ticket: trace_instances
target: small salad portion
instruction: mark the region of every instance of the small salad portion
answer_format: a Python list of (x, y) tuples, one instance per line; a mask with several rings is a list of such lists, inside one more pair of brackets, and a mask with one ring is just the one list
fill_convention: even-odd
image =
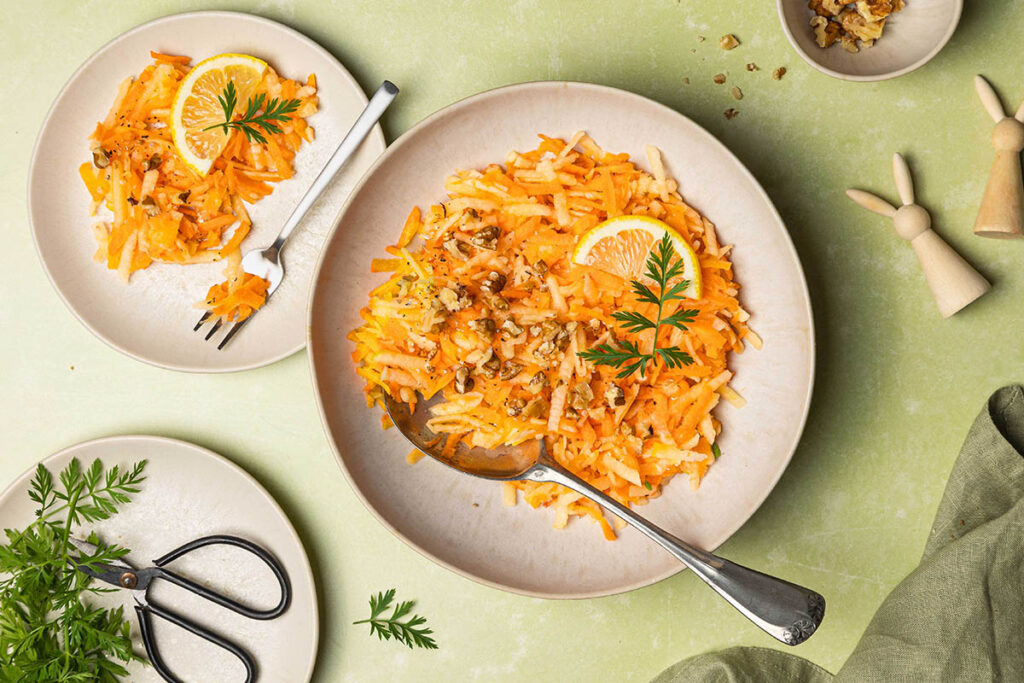
[(80, 166), (79, 172), (92, 198), (93, 230), (98, 246), (95, 258), (128, 282), (132, 273), (155, 262), (185, 264), (226, 261), (226, 282), (211, 287), (205, 300), (196, 305), (230, 321), (243, 320), (264, 304), (268, 282), (241, 270), (241, 244), (253, 225), (246, 208), (273, 192), (273, 184), (294, 175), (293, 160), (304, 142), (313, 142), (314, 130), (305, 120), (318, 109), (316, 77), (310, 74), (304, 83), (280, 77), (266, 62), (247, 55), (221, 54), (192, 66), (190, 57), (150, 52), (154, 63), (121, 83), (111, 109), (89, 137), (92, 159)]

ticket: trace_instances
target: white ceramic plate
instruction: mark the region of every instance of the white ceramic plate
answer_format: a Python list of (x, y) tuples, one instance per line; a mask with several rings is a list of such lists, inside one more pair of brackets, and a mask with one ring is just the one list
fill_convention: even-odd
[(582, 128), (609, 151), (626, 152), (645, 167), (644, 144), (657, 144), (684, 197), (717, 224), (721, 240), (737, 245), (733, 254), (744, 305), (753, 313), (752, 325), (766, 339), (764, 351), (749, 350), (731, 362), (737, 374), (734, 385), (749, 401), (744, 409), (721, 406), (723, 456), (695, 492), (681, 478), (668, 485), (663, 495), (640, 511), (675, 534), (704, 548), (718, 547), (752, 515), (785, 469), (801, 433), (809, 403), (814, 362), (812, 321), (805, 281), (791, 241), (774, 207), (754, 178), (724, 146), (688, 118), (649, 99), (611, 88), (580, 83), (540, 82), (502, 88), (468, 98), (430, 116), (394, 143), (356, 187), (325, 247), (311, 293), (309, 351), (322, 419), (343, 471), (371, 511), (404, 541), (439, 563), (483, 583), (519, 593), (547, 597), (586, 597), (616, 593), (649, 584), (678, 572), (681, 566), (661, 549), (628, 528), (615, 543), (604, 541), (596, 524), (576, 519), (563, 531), (552, 530), (552, 511), (502, 507), (499, 485), (465, 476), (428, 459), (409, 467), (404, 458), (410, 447), (396, 430), (381, 431), (378, 411), (368, 411), (350, 356), (352, 347), (344, 335), (360, 322), (358, 310), (366, 304), (368, 291), (383, 278), (369, 273), (369, 261), (394, 240), (412, 205), (426, 206), (444, 199), (443, 181), (454, 169), (477, 168), (504, 159), (510, 149), (534, 149), (538, 132), (567, 138)]
[(781, 25), (791, 45), (804, 60), (823, 73), (848, 81), (877, 81), (891, 79), (913, 71), (930, 61), (947, 43), (957, 27), (963, 7), (963, 0), (909, 0), (903, 10), (887, 19), (883, 35), (872, 47), (863, 49), (856, 53), (849, 53), (837, 44), (827, 49), (818, 48), (808, 21), (815, 15), (808, 7), (808, 0), (776, 0)]
[(386, 146), (378, 125), (293, 236), (285, 250), (286, 278), (266, 306), (222, 352), (191, 330), (201, 314), (191, 306), (203, 298), (211, 285), (222, 281), (223, 263), (188, 266), (155, 264), (134, 274), (126, 287), (113, 272), (92, 260), (96, 247), (90, 227), (88, 194), (78, 176), (77, 166), (91, 158), (86, 138), (109, 109), (119, 82), (150, 64), (149, 50), (188, 55), (194, 62), (224, 52), (250, 53), (267, 61), (282, 75), (302, 79), (315, 72), (319, 85), (320, 111), (309, 119), (317, 134), (314, 142), (297, 153), (295, 177), (277, 184), (272, 195), (250, 208), (254, 228), (243, 244), (243, 250), (267, 246), (368, 101), (361, 88), (339, 62), (319, 45), (288, 27), (263, 18), (233, 12), (195, 12), (161, 18), (128, 31), (102, 48), (74, 73), (57, 98), (40, 131), (29, 175), (29, 213), (35, 242), (44, 267), (59, 295), (84, 325), (111, 346), (142, 361), (177, 370), (201, 372), (235, 371), (266, 365), (302, 349), (305, 341), (305, 302), (315, 261), (335, 214), (357, 180)]
[[(159, 580), (154, 583), (148, 597), (233, 641), (249, 652), (257, 663), (260, 681), (309, 681), (315, 663), (318, 641), (318, 617), (316, 592), (311, 568), (300, 540), (283, 511), (257, 481), (233, 463), (208, 450), (186, 442), (154, 436), (116, 436), (82, 443), (58, 452), (42, 461), (54, 476), (74, 457), (85, 467), (98, 457), (107, 468), (148, 459), (141, 491), (111, 519), (83, 527), (83, 531), (95, 530), (103, 541), (132, 549), (129, 560), (140, 566), (193, 539), (212, 534), (231, 534), (251, 540), (271, 552), (285, 566), (293, 592), (290, 608), (277, 619), (266, 621), (249, 620)], [(265, 610), (276, 604), (281, 592), (275, 578), (259, 560), (238, 549), (213, 546), (196, 550), (167, 566), (184, 575), (246, 604)], [(244, 668), (234, 656), (158, 618), (153, 618), (155, 638), (166, 664), (185, 681), (244, 681)], [(19, 528), (31, 522), (35, 505), (26, 494), (34, 472), (34, 466), (0, 494), (0, 527)], [(126, 592), (104, 596), (103, 603), (111, 606), (123, 603), (130, 622), (136, 651), (144, 654), (130, 595)], [(132, 681), (161, 681), (153, 668), (135, 662), (129, 667)]]

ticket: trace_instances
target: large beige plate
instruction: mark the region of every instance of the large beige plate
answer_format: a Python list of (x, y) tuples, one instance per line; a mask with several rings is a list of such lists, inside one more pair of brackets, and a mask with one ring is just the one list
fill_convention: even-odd
[(756, 180), (726, 148), (691, 120), (655, 102), (627, 92), (589, 84), (544, 82), (506, 87), (471, 97), (436, 113), (405, 134), (382, 156), (354, 191), (324, 249), (311, 293), (309, 351), (322, 419), (343, 470), (370, 510), (393, 532), (429, 558), (482, 583), (523, 594), (550, 597), (587, 597), (616, 593), (652, 583), (680, 571), (679, 563), (630, 528), (615, 542), (604, 541), (596, 524), (579, 519), (560, 532), (552, 529), (552, 511), (502, 507), (499, 485), (467, 477), (428, 459), (409, 467), (404, 457), (410, 448), (398, 433), (381, 431), (378, 411), (367, 411), (345, 334), (359, 323), (359, 311), (382, 276), (369, 274), (368, 262), (394, 240), (411, 206), (443, 200), (443, 179), (456, 168), (477, 168), (505, 158), (508, 150), (534, 148), (538, 132), (568, 138), (575, 130), (586, 129), (605, 149), (628, 153), (645, 167), (644, 144), (658, 145), (684, 196), (717, 224), (722, 239), (735, 244), (734, 261), (744, 304), (753, 314), (752, 324), (765, 339), (764, 351), (749, 351), (734, 359), (735, 387), (750, 401), (741, 411), (725, 405), (717, 410), (724, 424), (723, 455), (697, 492), (681, 479), (668, 484), (663, 496), (640, 511), (679, 536), (707, 549), (720, 545), (748, 519), (771, 490), (788, 463), (800, 436), (809, 404), (814, 363), (812, 320), (805, 281), (795, 252), (779, 216)]
[(222, 352), (191, 330), (200, 314), (191, 305), (203, 299), (210, 285), (223, 280), (221, 263), (185, 267), (157, 264), (134, 274), (126, 287), (114, 273), (91, 259), (96, 250), (88, 216), (89, 196), (76, 172), (79, 164), (91, 158), (86, 138), (110, 107), (119, 82), (150, 63), (149, 50), (189, 55), (195, 61), (224, 52), (248, 53), (266, 60), (282, 75), (299, 79), (315, 72), (319, 84), (320, 111), (309, 120), (317, 134), (315, 142), (299, 151), (294, 177), (275, 186), (273, 194), (250, 208), (254, 231), (245, 239), (243, 250), (268, 245), (367, 102), (362, 89), (338, 61), (319, 45), (288, 27), (260, 17), (230, 12), (196, 12), (165, 17), (132, 29), (103, 47), (75, 72), (57, 98), (40, 131), (29, 175), (29, 213), (35, 242), (44, 267), (59, 295), (82, 323), (110, 346), (147, 363), (183, 371), (218, 372), (242, 370), (269, 364), (301, 349), (305, 341), (305, 300), (316, 260), (335, 213), (357, 180), (386, 146), (378, 126), (311, 212), (285, 248), (286, 278), (267, 306)]
[[(213, 534), (232, 534), (253, 541), (270, 552), (283, 564), (292, 586), (292, 601), (284, 615), (268, 621), (249, 620), (172, 586), (154, 582), (148, 597), (231, 640), (250, 653), (258, 667), (260, 681), (309, 681), (316, 659), (319, 629), (316, 592), (311, 568), (301, 542), (283, 511), (255, 479), (225, 458), (191, 443), (155, 436), (115, 436), (74, 445), (41, 461), (55, 475), (75, 457), (83, 467), (99, 458), (107, 469), (148, 459), (141, 491), (112, 518), (83, 527), (83, 532), (96, 531), (103, 541), (130, 548), (129, 560), (140, 566), (191, 540)], [(272, 607), (281, 595), (276, 579), (261, 562), (243, 551), (222, 546), (214, 546), (194, 551), (168, 565), (176, 571), (258, 610)], [(244, 668), (234, 656), (160, 619), (153, 619), (155, 639), (167, 665), (185, 681), (239, 681), (245, 678)], [(32, 521), (35, 505), (26, 495), (35, 471), (33, 467), (0, 493), (0, 528), (21, 528)], [(101, 598), (107, 606), (123, 605), (131, 623), (135, 651), (144, 653), (130, 594), (117, 592)], [(129, 668), (132, 682), (154, 682), (162, 680), (152, 667), (134, 663)]]

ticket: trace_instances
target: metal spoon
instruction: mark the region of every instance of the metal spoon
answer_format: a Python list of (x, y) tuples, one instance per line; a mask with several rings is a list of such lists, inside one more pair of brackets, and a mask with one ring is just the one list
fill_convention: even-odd
[(437, 436), (426, 427), (431, 406), (444, 400), (440, 393), (430, 400), (417, 400), (415, 411), (410, 411), (408, 405), (385, 395), (386, 410), (399, 431), (420, 451), (461, 472), (489, 480), (551, 482), (567, 487), (611, 511), (667, 550), (748, 618), (774, 638), (789, 645), (797, 645), (810, 637), (824, 618), (825, 599), (814, 591), (733, 563), (690, 545), (660, 528), (590, 485), (560, 465), (547, 452), (543, 439), (536, 439), (517, 446), (504, 446), (491, 450), (460, 445), (451, 457), (444, 456), (440, 443), (432, 447), (429, 442), (438, 442)]

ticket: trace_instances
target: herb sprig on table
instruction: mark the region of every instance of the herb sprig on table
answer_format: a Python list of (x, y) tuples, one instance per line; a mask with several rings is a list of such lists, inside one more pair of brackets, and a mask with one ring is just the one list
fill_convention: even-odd
[(249, 98), (245, 111), (239, 119), (233, 120), (234, 113), (237, 105), (237, 91), (233, 81), (229, 81), (218, 98), (225, 116), (225, 121), (207, 127), (203, 130), (209, 130), (220, 127), (226, 133), (232, 128), (242, 131), (250, 142), (264, 144), (268, 141), (263, 133), (277, 134), (283, 132), (276, 122), (283, 122), (288, 120), (290, 114), (294, 113), (302, 103), (300, 99), (281, 100), (277, 98), (267, 100), (264, 92)]
[(146, 460), (128, 469), (113, 467), (106, 471), (98, 459), (85, 471), (74, 459), (55, 478), (43, 464), (38, 465), (27, 495), (37, 504), (34, 521), (21, 530), (5, 529), (6, 542), (0, 548), (0, 679), (25, 682), (80, 681), (114, 682), (128, 673), (123, 664), (140, 658), (133, 653), (129, 625), (120, 607), (110, 610), (84, 605), (81, 597), (113, 590), (91, 586), (92, 579), (71, 565), (72, 557), (78, 564), (92, 567), (119, 559), (129, 552), (123, 547), (102, 545), (93, 533), (86, 540), (99, 546), (95, 554), (83, 557), (69, 541), (79, 525), (110, 518), (139, 491)]
[(666, 305), (673, 301), (685, 298), (685, 292), (692, 283), (686, 279), (679, 279), (673, 284), (669, 283), (683, 275), (684, 266), (682, 260), (675, 258), (675, 251), (670, 236), (666, 233), (649, 255), (645, 265), (645, 275), (654, 282), (655, 290), (639, 280), (631, 280), (631, 287), (638, 301), (657, 305), (657, 316), (653, 320), (636, 311), (616, 311), (611, 315), (629, 332), (635, 333), (654, 329), (652, 351), (644, 354), (635, 341), (623, 340), (614, 343), (608, 342), (578, 353), (580, 357), (595, 364), (621, 368), (616, 378), (622, 379), (639, 370), (642, 377), (645, 373), (649, 364), (653, 367), (659, 358), (670, 368), (674, 368), (692, 364), (693, 360), (689, 354), (676, 347), (658, 347), (658, 334), (664, 325), (684, 330), (695, 318), (699, 311), (691, 309), (681, 309), (663, 317)]
[(367, 619), (360, 620), (352, 623), (356, 624), (369, 623), (370, 632), (382, 640), (394, 639), (405, 644), (410, 648), (417, 647), (428, 649), (438, 649), (437, 645), (431, 636), (433, 630), (423, 627), (426, 621), (425, 617), (413, 614), (404, 622), (399, 620), (410, 614), (414, 601), (401, 602), (395, 605), (392, 614), (385, 618), (384, 613), (391, 607), (395, 597), (396, 589), (392, 589), (370, 597), (371, 616)]

